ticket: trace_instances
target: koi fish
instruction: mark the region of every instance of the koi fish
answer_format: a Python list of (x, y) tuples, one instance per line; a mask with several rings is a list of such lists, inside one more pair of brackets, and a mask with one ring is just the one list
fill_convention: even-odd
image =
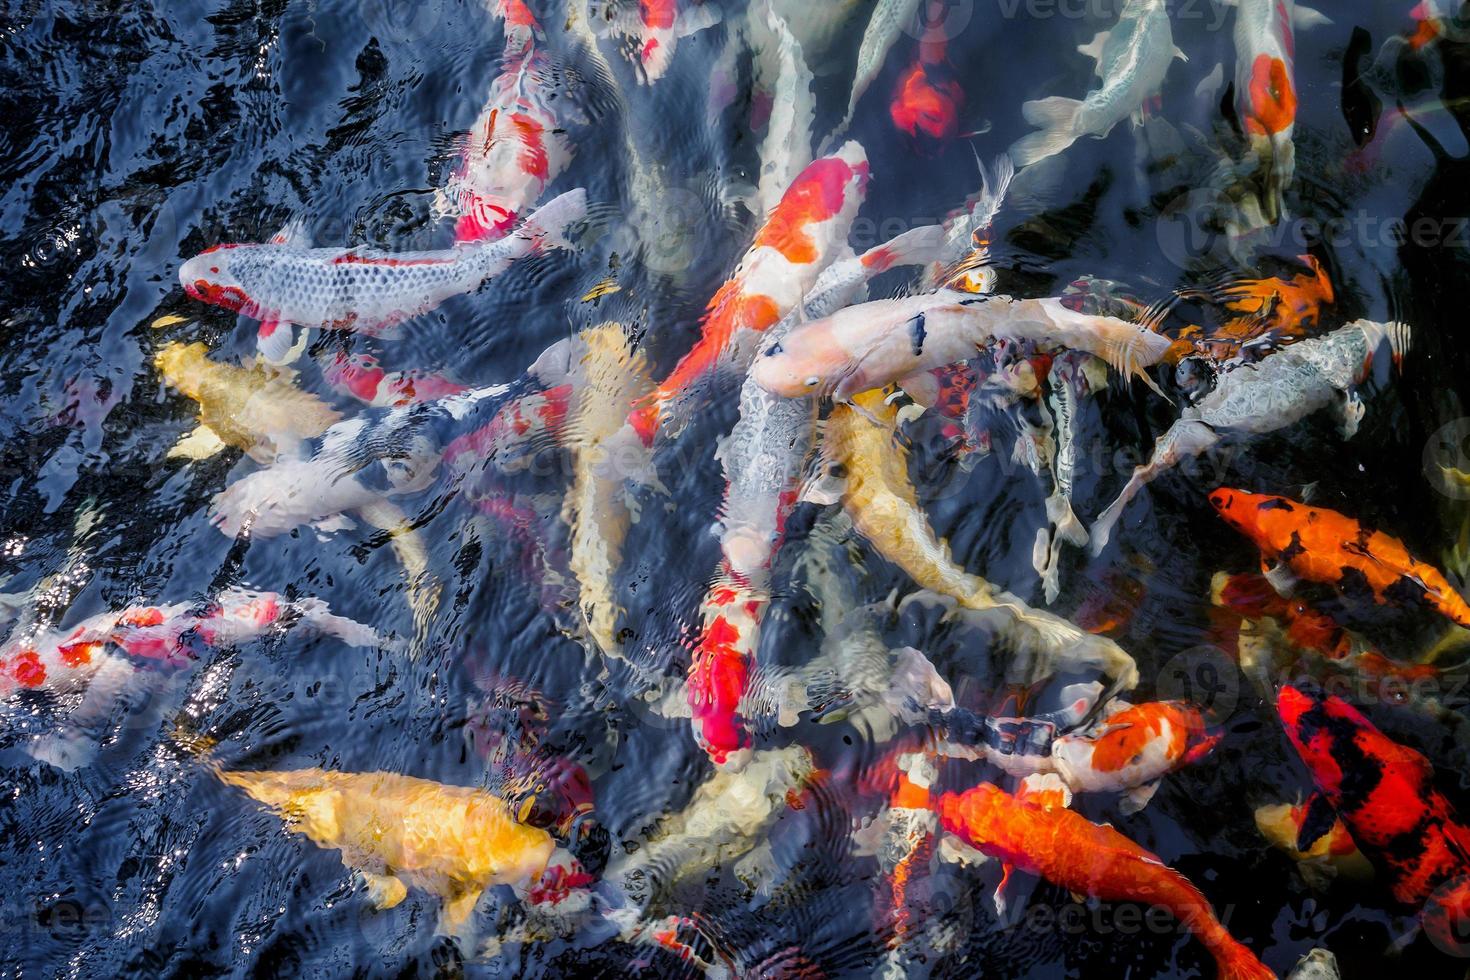
[(624, 0), (603, 0), (601, 14), (590, 10), (588, 16), (592, 22), (602, 21), (611, 29), (621, 34), (625, 41), (625, 51), (638, 70), (637, 75), (640, 83), (651, 84), (663, 77), (672, 61), (678, 40), (714, 26), (720, 22), (720, 12), (713, 3), (686, 4), (678, 0), (637, 0), (637, 11), (631, 11)]
[[(1136, 661), (1112, 640), (1086, 633), (1073, 624), (1005, 592), (997, 592), (989, 582), (960, 568), (953, 560), (948, 544), (934, 534), (922, 512), (908, 472), (908, 457), (893, 439), (899, 410), (877, 391), (856, 397), (855, 409), (838, 405), (829, 419), (823, 451), (825, 463), (838, 466), (846, 473), (839, 496), (855, 527), (880, 555), (912, 577), (922, 588), (950, 597), (968, 610), (993, 611), (1011, 620), (1011, 629), (1027, 638), (1017, 642), (1061, 661), (1104, 669), (1118, 688), (1133, 689), (1139, 678)], [(820, 484), (806, 495), (822, 503)]]
[(304, 442), (320, 436), (343, 416), (320, 399), (296, 387), (291, 375), (259, 363), (242, 367), (210, 360), (206, 344), (193, 344), (169, 343), (155, 355), (155, 364), (165, 382), (199, 404), (198, 425), (169, 450), (168, 458), (205, 459), (232, 445), (259, 462), (267, 464), (279, 456), (294, 454)]
[(155, 661), (172, 666), (181, 666), (195, 661), (199, 647), (234, 647), (272, 630), (302, 626), (354, 646), (393, 646), (372, 628), (331, 613), (325, 603), (315, 598), (290, 599), (274, 593), (232, 588), (221, 592), (211, 602), (132, 606), (94, 615), (69, 628), (19, 630), (0, 647), (0, 698), (28, 690), (58, 696), (85, 689), (103, 668), (130, 658)]
[(673, 402), (709, 372), (719, 367), (744, 372), (755, 354), (753, 338), (777, 324), (803, 300), (822, 271), (845, 244), (854, 217), (865, 196), (869, 170), (865, 152), (858, 143), (849, 141), (835, 154), (819, 158), (804, 169), (767, 218), (735, 272), (711, 299), (700, 339), (649, 397), (628, 418), (646, 445), (650, 445)]
[(902, 34), (915, 20), (921, 0), (877, 0), (860, 44), (855, 74), (846, 113), (828, 137), (825, 145), (830, 146), (846, 131), (855, 115), (857, 104), (881, 72), (890, 50)]
[(338, 351), (322, 365), (323, 379), (338, 393), (355, 399), (373, 408), (398, 408), (465, 392), (469, 388), (434, 372), (414, 369), (395, 372), (387, 372), (373, 355), (363, 353)]
[(859, 304), (800, 327), (753, 365), (752, 375), (766, 390), (789, 397), (826, 394), (844, 402), (854, 395), (922, 374), (933, 368), (966, 360), (999, 342), (1031, 343), (1044, 350), (1074, 349), (1096, 354), (1125, 376), (1137, 375), (1157, 390), (1143, 369), (1160, 362), (1170, 345), (1168, 338), (1116, 318), (1075, 313), (1058, 299), (1015, 299), (1005, 296), (980, 296), (944, 289), (935, 293)]
[(1295, 160), (1293, 136), (1298, 102), (1294, 76), (1294, 19), (1309, 23), (1328, 23), (1325, 17), (1304, 7), (1298, 8), (1293, 0), (1233, 0), (1237, 8), (1233, 34), (1237, 60), (1235, 75), (1236, 111), (1264, 179), (1262, 214), (1273, 225), (1283, 214), (1283, 197), (1294, 176)]
[(1136, 123), (1141, 122), (1147, 102), (1157, 95), (1173, 58), (1188, 59), (1174, 45), (1165, 0), (1125, 0), (1116, 26), (1095, 36), (1093, 40), (1077, 50), (1096, 60), (1096, 73), (1103, 83), (1081, 100), (1057, 96), (1024, 103), (1021, 109), (1026, 122), (1040, 130), (1023, 138), (1011, 147), (1010, 154), (1019, 170), (1061, 152), (1082, 136), (1106, 137), (1119, 122), (1131, 116)]
[(484, 107), (470, 130), (463, 136), (458, 161), (446, 186), (436, 193), (435, 208), (439, 214), (456, 217), (455, 235), (458, 242), (478, 242), (504, 238), (570, 163), (574, 149), (566, 133), (566, 120), (558, 117), (556, 109), (570, 104), (556, 92), (548, 90), (547, 80), (557, 78), (556, 65), (536, 46), (543, 38), (538, 24), (527, 16), (512, 19), (506, 38), (501, 70), (492, 83)]
[(1073, 792), (1121, 792), (1125, 794), (1119, 809), (1126, 814), (1139, 812), (1155, 794), (1163, 775), (1203, 759), (1222, 738), (1211, 732), (1201, 710), (1183, 701), (1163, 701), (1131, 706), (1121, 706), (1086, 732), (1061, 735), (1052, 744), (1052, 760), (1059, 775)]
[(1462, 824), (1449, 802), (1433, 787), (1433, 767), (1423, 755), (1388, 738), (1349, 703), (1314, 688), (1282, 685), (1275, 703), (1289, 739), (1320, 791), (1308, 801), (1296, 847), (1305, 852), (1340, 818), (1365, 856), (1385, 878), (1396, 903), (1419, 910), (1427, 932), (1442, 938), (1460, 935), (1470, 914), (1470, 828)]
[[(624, 495), (625, 455), (616, 443), (618, 434), (626, 429), (620, 409), (646, 394), (653, 386), (643, 354), (629, 349), (628, 338), (620, 324), (608, 323), (583, 331), (577, 339), (584, 351), (580, 364), (581, 383), (574, 386), (563, 431), (563, 443), (574, 453), (572, 486), (563, 503), (562, 518), (571, 530), (569, 566), (580, 585), (579, 607), (591, 637), (606, 655), (621, 657), (622, 647), (616, 627), (622, 611), (613, 589), (632, 515)], [(635, 457), (642, 457), (642, 446), (636, 442), (629, 448)]]
[(1182, 875), (1164, 865), (1159, 858), (1108, 826), (1095, 824), (1071, 810), (1020, 799), (991, 784), (981, 784), (963, 793), (945, 793), (937, 800), (941, 827), (1005, 866), (1002, 888), (1016, 868), (1039, 876), (1070, 891), (1106, 901), (1131, 901), (1165, 908), (1185, 925), (1215, 958), (1221, 980), (1265, 980), (1276, 976), (1245, 946), (1235, 939), (1215, 917), (1205, 896)]
[(1323, 306), (1330, 306), (1335, 300), (1335, 292), (1330, 278), (1319, 260), (1310, 254), (1300, 257), (1310, 270), (1290, 277), (1245, 278), (1233, 280), (1209, 289), (1179, 291), (1181, 296), (1200, 298), (1222, 305), (1228, 314), (1227, 322), (1207, 332), (1206, 338), (1187, 346), (1217, 362), (1240, 355), (1245, 348), (1275, 345), (1301, 338), (1318, 323)]
[[(816, 403), (809, 399), (784, 399), (769, 394), (748, 377), (741, 387), (741, 418), (716, 451), (728, 481), (721, 513), (721, 564), (701, 606), (702, 634), (695, 650), (688, 689), (696, 737), (716, 761), (736, 765), (749, 741), (735, 712), (747, 688), (749, 668), (757, 649), (759, 625), (770, 600), (770, 569), (784, 532), (785, 520), (796, 503), (799, 478), (805, 466), (815, 428)], [(862, 255), (832, 264), (818, 278), (811, 297), (767, 333), (765, 347), (780, 341), (801, 317), (829, 315), (864, 289), (869, 278), (898, 266), (928, 263), (942, 240), (937, 225), (912, 229)]]
[(1330, 585), (1345, 595), (1370, 598), (1379, 605), (1397, 605), (1409, 601), (1425, 601), (1460, 626), (1470, 627), (1470, 607), (1438, 570), (1414, 559), (1399, 539), (1361, 526), (1356, 520), (1325, 508), (1313, 507), (1275, 495), (1257, 494), (1222, 487), (1210, 494), (1210, 502), (1229, 525), (1249, 537), (1262, 550), (1262, 571), (1279, 593), (1288, 594), (1298, 579)]
[(930, 292), (943, 284), (965, 292), (987, 294), (994, 291), (997, 276), (991, 267), (990, 238), (992, 225), (1004, 202), (1015, 173), (1015, 167), (1008, 154), (1001, 154), (988, 169), (977, 157), (977, 165), (981, 178), (981, 189), (961, 208), (943, 222), (947, 242), (940, 258), (927, 272), (922, 282), (923, 289)]
[(268, 362), (279, 363), (303, 349), (305, 339), (293, 347), (291, 326), (352, 330), (376, 336), (386, 335), (403, 322), (430, 311), (452, 297), (473, 292), (521, 258), (552, 248), (571, 248), (563, 232), (585, 215), (585, 191), (577, 188), (551, 200), (526, 219), (514, 235), (501, 241), (458, 244), (448, 250), (392, 253), (361, 249), (310, 248), (303, 224), (292, 224), (265, 244), (231, 244), (215, 246), (185, 262), (180, 270), (181, 283), (192, 298), (260, 320), (258, 347)]
[(519, 822), (505, 801), (489, 792), (386, 772), (349, 773), (316, 768), (280, 771), (241, 771), (216, 768), (219, 781), (240, 790), (275, 813), (291, 832), (302, 834), (319, 847), (338, 851), (343, 864), (366, 885), (366, 899), (377, 909), (394, 908), (406, 898), (410, 888), (437, 896), (443, 903), (437, 930), (469, 947), (474, 909), (487, 888), (508, 884), (526, 898), (542, 883), (563, 883), (569, 858), (555, 861), (557, 845), (548, 832)]
[(926, 0), (923, 29), (915, 59), (899, 79), (889, 106), (890, 117), (896, 127), (915, 139), (921, 134), (941, 145), (958, 135), (958, 118), (965, 102), (964, 92), (955, 76), (955, 69), (946, 56), (949, 37), (946, 21), (947, 5), (939, 0)]
[(1327, 335), (1294, 344), (1255, 363), (1243, 365), (1221, 376), (1214, 389), (1196, 404), (1185, 408), (1176, 422), (1157, 440), (1149, 462), (1136, 468), (1117, 498), (1099, 515), (1091, 530), (1091, 554), (1100, 555), (1124, 509), (1144, 486), (1185, 459), (1202, 454), (1224, 440), (1247, 440), (1291, 425), (1325, 408), (1336, 407), (1345, 438), (1355, 433), (1365, 408), (1353, 389), (1365, 378), (1373, 356), (1385, 338), (1396, 357), (1407, 348), (1408, 327), (1399, 323), (1383, 324), (1361, 319)]
[[(774, 84), (771, 110), (760, 152), (761, 168), (755, 201), (761, 217), (768, 214), (775, 208), (784, 192), (811, 161), (812, 127), (816, 106), (812, 74), (804, 58), (802, 47), (787, 25), (768, 2), (766, 6), (766, 25), (771, 33), (777, 53), (777, 72)], [(751, 19), (756, 21), (756, 10), (751, 10)]]
[(1373, 869), (1340, 819), (1334, 819), (1329, 829), (1306, 849), (1298, 849), (1297, 844), (1307, 810), (1307, 806), (1283, 803), (1258, 807), (1254, 812), (1255, 825), (1266, 840), (1297, 863), (1306, 881), (1315, 888), (1324, 888), (1328, 880), (1339, 876), (1356, 880), (1368, 879), (1373, 875)]

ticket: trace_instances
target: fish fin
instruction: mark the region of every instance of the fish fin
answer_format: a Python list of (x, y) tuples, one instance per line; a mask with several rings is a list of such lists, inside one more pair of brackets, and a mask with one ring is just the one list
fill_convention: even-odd
[(461, 941), (463, 949), (471, 949), (473, 913), (484, 890), (480, 889), (471, 889), (453, 897), (445, 900), (436, 932)]
[(355, 522), (344, 514), (339, 513), (313, 522), (312, 526), (320, 532), (329, 533), (351, 530), (356, 527)]
[(150, 324), (151, 329), (160, 330), (181, 323), (188, 322), (189, 318), (187, 317), (174, 314), (160, 316)]
[(1324, 795), (1319, 792), (1312, 794), (1307, 803), (1301, 819), (1295, 846), (1299, 852), (1306, 853), (1323, 836), (1331, 830), (1337, 819), (1337, 815)]
[(1010, 149), (1010, 155), (1017, 169), (1024, 168), (1063, 151), (1076, 140), (1075, 122), (1083, 103), (1079, 100), (1058, 96), (1023, 103), (1022, 110), (1026, 122), (1041, 129), (1016, 142)]
[(712, 3), (706, 3), (682, 10), (676, 18), (675, 31), (678, 37), (683, 38), (718, 25), (721, 20), (720, 10)]
[(829, 466), (821, 466), (804, 481), (798, 495), (798, 501), (825, 507), (839, 503), (846, 492), (847, 485), (845, 479), (834, 474)]
[(555, 197), (529, 215), (516, 232), (520, 237), (531, 239), (540, 250), (556, 248), (569, 250), (573, 247), (566, 235), (567, 228), (586, 217), (586, 191), (582, 188), (576, 188)]
[(1176, 46), (1175, 45), (1172, 52), (1174, 58), (1181, 60), (1185, 62), (1189, 62), (1189, 58), (1186, 53)]
[(226, 444), (214, 430), (202, 423), (184, 436), (167, 452), (167, 458), (183, 458), (193, 460), (200, 460), (210, 458), (226, 448)]
[(376, 910), (384, 910), (393, 908), (400, 904), (407, 896), (406, 886), (401, 879), (391, 875), (383, 875), (362, 871), (357, 872), (366, 887), (366, 897)]
[(1103, 50), (1109, 39), (1111, 32), (1106, 30), (1097, 33), (1089, 43), (1077, 47), (1078, 52), (1095, 60), (1095, 73), (1098, 77), (1102, 77), (1102, 63)]
[(1135, 787), (1124, 793), (1119, 804), (1119, 809), (1122, 814), (1129, 815), (1142, 811), (1155, 795), (1162, 780), (1155, 780), (1140, 786)]
[(296, 343), (295, 332), (292, 324), (281, 321), (262, 321), (258, 329), (257, 346), (260, 356), (271, 365), (284, 365), (296, 360), (305, 349), (307, 335), (304, 331), (300, 341)]
[(1185, 764), (1192, 764), (1202, 760), (1219, 744), (1223, 737), (1219, 734), (1214, 734), (1202, 740), (1187, 751), (1183, 756), (1181, 761)]
[(311, 237), (307, 228), (307, 223), (304, 217), (298, 216), (291, 219), (268, 240), (268, 244), (304, 248), (309, 248), (311, 244)]
[(1216, 64), (1215, 68), (1203, 79), (1198, 83), (1194, 90), (1195, 99), (1207, 100), (1213, 103), (1217, 101), (1220, 90), (1224, 84), (1224, 66), (1222, 62)]
[(1354, 391), (1349, 390), (1343, 392), (1338, 405), (1339, 417), (1339, 431), (1344, 439), (1350, 439), (1355, 435), (1366, 412), (1365, 406), (1360, 396)]
[(1007, 863), (1002, 863), (1002, 876), (994, 891), (993, 900), (998, 917), (1005, 920), (1008, 901), (1006, 893), (1007, 887), (1011, 880), (1015, 870), (1014, 865)]
[(944, 254), (946, 242), (945, 228), (941, 225), (923, 225), (908, 230), (864, 252), (859, 260), (866, 268), (875, 268), (881, 271), (898, 266), (923, 265), (940, 259)]
[(1102, 348), (1098, 353), (1118, 374), (1126, 378), (1136, 377), (1141, 380), (1160, 397), (1166, 398), (1163, 391), (1145, 369), (1157, 362), (1172, 343), (1163, 335), (1140, 329), (1130, 332), (1120, 339), (1110, 336), (1102, 340)]
[(1070, 807), (1073, 797), (1072, 791), (1056, 772), (1038, 772), (1030, 774), (1023, 778), (1015, 794), (1016, 798), (1025, 800), (1046, 809), (1064, 809)]
[(1294, 8), (1292, 17), (1293, 27), (1298, 30), (1318, 27), (1329, 26), (1334, 22), (1321, 12), (1313, 8), (1298, 4)]
[(897, 651), (891, 679), (883, 700), (894, 715), (909, 724), (918, 724), (928, 718), (931, 710), (947, 711), (956, 707), (952, 689), (939, 673), (931, 661), (921, 652), (911, 647), (906, 647)]
[(1273, 563), (1263, 558), (1262, 563), (1262, 574), (1279, 596), (1288, 597), (1294, 592), (1300, 580), (1286, 562), (1277, 562)]

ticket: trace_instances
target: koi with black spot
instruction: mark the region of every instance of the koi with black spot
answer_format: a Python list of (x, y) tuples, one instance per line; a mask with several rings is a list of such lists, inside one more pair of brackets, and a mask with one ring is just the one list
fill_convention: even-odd
[(1401, 541), (1382, 532), (1370, 530), (1346, 515), (1277, 496), (1220, 488), (1209, 495), (1212, 504), (1228, 524), (1250, 537), (1262, 551), (1262, 570), (1277, 592), (1288, 594), (1297, 579), (1330, 585), (1349, 595), (1366, 592), (1380, 605), (1396, 605), (1422, 599), (1459, 625), (1470, 628), (1470, 607), (1438, 570), (1413, 558)]
[(1463, 825), (1448, 800), (1433, 787), (1433, 767), (1422, 754), (1387, 737), (1353, 706), (1312, 686), (1283, 685), (1277, 697), (1277, 709), (1292, 744), (1309, 769), (1320, 791), (1308, 801), (1296, 847), (1305, 851), (1340, 818), (1365, 856), (1384, 875), (1396, 902), (1421, 910), (1421, 921), (1430, 935), (1456, 936), (1470, 923), (1470, 827)]

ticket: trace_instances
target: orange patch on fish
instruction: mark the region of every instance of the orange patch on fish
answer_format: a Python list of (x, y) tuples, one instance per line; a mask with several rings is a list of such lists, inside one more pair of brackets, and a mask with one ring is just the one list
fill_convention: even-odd
[(856, 174), (866, 177), (866, 163), (856, 170), (835, 156), (816, 160), (802, 172), (787, 190), (756, 237), (754, 247), (772, 247), (793, 263), (808, 264), (819, 259), (818, 247), (811, 233), (811, 226), (830, 219), (840, 212), (845, 201), (848, 181)]
[(1289, 129), (1295, 122), (1297, 99), (1288, 68), (1281, 59), (1262, 54), (1253, 63), (1248, 95), (1249, 103), (1245, 121), (1246, 130), (1253, 135), (1272, 135)]

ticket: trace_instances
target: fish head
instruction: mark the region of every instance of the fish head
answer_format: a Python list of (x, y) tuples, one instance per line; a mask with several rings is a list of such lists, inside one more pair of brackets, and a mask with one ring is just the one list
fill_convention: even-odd
[(245, 255), (256, 246), (227, 244), (212, 247), (185, 262), (180, 270), (180, 281), (187, 294), (196, 300), (248, 315), (255, 305), (238, 273)]
[(779, 396), (793, 398), (822, 394), (831, 390), (854, 366), (851, 358), (826, 324), (818, 321), (793, 331), (783, 340), (769, 347), (752, 365), (751, 378), (763, 389)]
[(1291, 506), (1285, 499), (1270, 495), (1256, 494), (1229, 488), (1221, 487), (1211, 492), (1209, 499), (1211, 504), (1226, 523), (1251, 539), (1259, 546), (1268, 547), (1270, 539), (1270, 527), (1274, 522), (1268, 517), (1283, 505)]
[(1288, 737), (1300, 757), (1311, 772), (1314, 780), (1330, 799), (1336, 799), (1341, 791), (1345, 776), (1344, 766), (1354, 760), (1365, 761), (1358, 736), (1365, 733), (1379, 734), (1360, 712), (1338, 697), (1326, 694), (1314, 684), (1285, 684), (1278, 693), (1276, 707)]

